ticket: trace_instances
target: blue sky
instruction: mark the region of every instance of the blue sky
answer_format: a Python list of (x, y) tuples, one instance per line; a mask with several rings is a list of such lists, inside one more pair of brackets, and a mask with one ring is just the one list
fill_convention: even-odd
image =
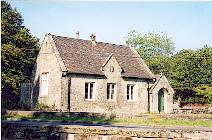
[(168, 33), (168, 36), (172, 37), (176, 50), (178, 51), (182, 49), (193, 49), (202, 48), (204, 44), (208, 44), (212, 46), (212, 2), (138, 2), (82, 2), (60, 1), (9, 1), (13, 8), (16, 7), (17, 9), (22, 15), (24, 19), (24, 25), (30, 29), (32, 34), (43, 40), (45, 33), (49, 32), (53, 34), (64, 36), (75, 37), (75, 32), (79, 30), (81, 39), (89, 39), (90, 33), (95, 33), (97, 37), (97, 41), (107, 42), (119, 44), (125, 44), (126, 37), (129, 32), (134, 29), (142, 34), (154, 31), (158, 32), (160, 31)]

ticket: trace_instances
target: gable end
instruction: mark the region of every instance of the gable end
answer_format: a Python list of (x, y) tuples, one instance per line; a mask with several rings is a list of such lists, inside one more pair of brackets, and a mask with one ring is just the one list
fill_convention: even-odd
[(46, 35), (48, 38), (49, 42), (53, 49), (54, 53), (55, 54), (61, 69), (63, 72), (67, 72), (67, 69), (61, 57), (59, 52), (53, 39), (51, 35), (52, 34), (48, 34)]

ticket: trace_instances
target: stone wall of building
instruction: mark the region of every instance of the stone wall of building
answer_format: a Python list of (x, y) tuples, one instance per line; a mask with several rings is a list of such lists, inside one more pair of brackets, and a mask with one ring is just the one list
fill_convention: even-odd
[[(78, 112), (90, 112), (113, 113), (128, 113), (137, 114), (141, 113), (148, 112), (148, 90), (147, 92), (148, 87), (148, 83), (140, 79), (136, 79), (128, 78), (123, 79), (121, 76), (121, 69), (118, 64), (116, 60), (112, 57), (104, 68), (105, 77), (91, 76), (79, 75), (81, 76), (72, 75), (71, 78), (71, 83), (70, 104), (71, 110), (69, 111)], [(85, 83), (87, 83), (88, 82), (93, 82), (94, 84), (94, 99), (90, 100), (85, 99)], [(108, 100), (107, 97), (107, 83), (112, 83), (116, 84), (115, 87), (115, 100)], [(127, 84), (134, 85), (134, 93), (133, 100), (128, 102), (127, 98)], [(113, 71), (111, 71), (111, 67), (114, 67)]]
[[(45, 104), (49, 106), (54, 106), (58, 109), (61, 109), (61, 82), (62, 72), (57, 58), (55, 54), (55, 49), (49, 40), (50, 39), (46, 36), (41, 47), (39, 54), (37, 58), (37, 62), (34, 80), (34, 85), (33, 89), (34, 89), (33, 94), (38, 96), (34, 96), (35, 100), (39, 103)], [(44, 96), (40, 95), (41, 89), (42, 89), (41, 84), (41, 77), (42, 73), (48, 73), (48, 95)]]

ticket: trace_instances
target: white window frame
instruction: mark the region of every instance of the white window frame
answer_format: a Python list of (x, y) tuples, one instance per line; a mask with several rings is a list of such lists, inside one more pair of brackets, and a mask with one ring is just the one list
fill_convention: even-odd
[[(126, 99), (127, 99), (127, 101), (135, 101), (135, 85), (132, 84), (127, 84), (127, 94), (126, 94)], [(129, 87), (129, 90), (128, 90), (128, 87)], [(130, 97), (128, 98), (128, 96)], [(129, 91), (129, 93), (128, 92)], [(129, 94), (129, 95), (128, 95)]]
[(48, 96), (49, 85), (47, 84), (49, 84), (48, 80), (49, 76), (48, 77), (49, 73), (47, 72), (43, 73), (41, 75), (41, 87), (40, 85), (41, 89), (40, 92), (40, 96)]
[[(107, 100), (110, 101), (115, 101), (116, 99), (116, 84), (114, 83), (107, 83), (107, 93), (106, 91), (107, 95)], [(113, 93), (114, 91), (113, 96), (113, 100), (112, 97), (112, 85), (114, 85), (114, 86)], [(110, 88), (109, 89), (109, 99), (108, 96), (108, 84)]]
[[(84, 99), (87, 100), (94, 100), (95, 96), (95, 82), (85, 82), (84, 95)], [(86, 98), (86, 92), (85, 87), (86, 89), (86, 84), (88, 84), (88, 91), (87, 95), (88, 93), (88, 98)], [(92, 83), (93, 85), (92, 97), (91, 94), (91, 87), (90, 89), (91, 85)]]

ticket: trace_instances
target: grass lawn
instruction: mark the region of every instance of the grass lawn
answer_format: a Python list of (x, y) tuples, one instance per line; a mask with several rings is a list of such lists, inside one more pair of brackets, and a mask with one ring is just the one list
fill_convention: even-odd
[(185, 119), (185, 120), (177, 118), (175, 119), (166, 119), (159, 116), (153, 114), (152, 117), (153, 118), (144, 119), (146, 118), (124, 118), (106, 119), (93, 118), (77, 117), (37, 117), (29, 116), (17, 115), (3, 116), (2, 119), (6, 119), (8, 118), (13, 119), (32, 120), (37, 120), (46, 121), (50, 120), (53, 121), (70, 122), (74, 122), (93, 123), (105, 123), (114, 124), (118, 124), (141, 125), (151, 125), (170, 126), (197, 126), (212, 127), (212, 119)]

